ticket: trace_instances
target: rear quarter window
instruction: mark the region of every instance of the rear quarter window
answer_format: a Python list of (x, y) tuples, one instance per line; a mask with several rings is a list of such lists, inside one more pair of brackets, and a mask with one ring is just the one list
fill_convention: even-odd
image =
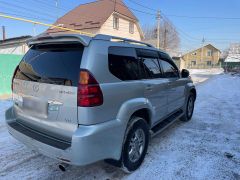
[(141, 70), (138, 59), (136, 57), (136, 52), (134, 48), (120, 47), (109, 47), (108, 62), (109, 66), (109, 70), (114, 76), (123, 81), (134, 80), (138, 80), (143, 78), (141, 77), (145, 74)]
[(30, 49), (20, 62), (19, 67), (14, 78), (29, 81), (39, 82), (53, 84), (71, 86), (77, 86), (79, 78), (79, 73), (81, 60), (84, 47), (80, 44), (51, 44), (49, 45), (36, 45), (30, 48)]
[(160, 69), (159, 61), (159, 57), (157, 52), (152, 50), (142, 49), (137, 49), (137, 53), (139, 61), (141, 61), (146, 74), (146, 79), (150, 79), (161, 78), (162, 76), (161, 67)]

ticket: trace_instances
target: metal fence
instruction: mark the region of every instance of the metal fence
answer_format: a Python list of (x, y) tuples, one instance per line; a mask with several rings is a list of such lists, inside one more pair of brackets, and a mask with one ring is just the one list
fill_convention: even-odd
[(223, 66), (224, 72), (231, 72), (236, 73), (240, 73), (240, 63), (237, 65), (230, 65), (232, 64), (228, 65), (225, 65)]
[(13, 73), (16, 67), (19, 63), (22, 58), (22, 55), (16, 55), (4, 54), (0, 54), (0, 95), (9, 94), (11, 93), (11, 81)]

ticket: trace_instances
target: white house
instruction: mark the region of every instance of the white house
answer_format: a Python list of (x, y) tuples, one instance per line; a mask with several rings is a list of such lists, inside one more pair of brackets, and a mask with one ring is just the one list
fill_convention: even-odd
[[(72, 29), (95, 34), (104, 34), (116, 36), (138, 40), (142, 40), (144, 36), (140, 26), (137, 18), (121, 0), (99, 0), (97, 1), (81, 5), (72, 10), (57, 20), (54, 25), (58, 26)], [(49, 28), (46, 33), (73, 33), (66, 30), (59, 29), (55, 28)]]

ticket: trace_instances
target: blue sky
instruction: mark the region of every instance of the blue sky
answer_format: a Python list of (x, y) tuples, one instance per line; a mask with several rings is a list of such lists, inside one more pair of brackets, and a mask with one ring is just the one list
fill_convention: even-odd
[[(134, 1), (151, 8), (149, 9), (137, 5), (130, 0), (124, 0), (125, 3), (131, 8), (147, 12), (151, 14), (157, 13), (153, 9), (158, 9), (171, 20), (176, 27), (181, 37), (181, 51), (187, 51), (200, 46), (203, 36), (206, 40), (206, 43), (211, 43), (222, 50), (228, 47), (230, 43), (240, 42), (240, 1), (238, 0), (181, 0), (134, 0)], [(78, 5), (89, 2), (89, 0), (60, 0), (60, 10), (55, 10), (55, 0), (16, 0), (12, 1), (6, 0), (0, 0), (0, 12), (8, 13), (17, 16), (23, 16), (29, 19), (36, 19), (43, 22), (52, 23), (56, 20), (57, 16), (60, 16)], [(0, 26), (4, 25), (6, 28), (8, 37), (12, 37), (24, 35), (33, 35), (33, 25), (27, 23), (19, 22), (12, 20), (0, 18)], [(133, 11), (140, 21), (141, 25), (153, 25), (156, 21), (154, 16), (134, 11)], [(194, 18), (177, 17), (175, 16), (200, 17), (210, 17), (239, 18), (237, 19)], [(43, 32), (46, 28), (38, 25), (36, 27), (37, 34)]]

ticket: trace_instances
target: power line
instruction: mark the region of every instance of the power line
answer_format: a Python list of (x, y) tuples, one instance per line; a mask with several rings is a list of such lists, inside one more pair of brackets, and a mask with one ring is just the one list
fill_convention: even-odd
[(15, 15), (29, 18), (41, 20), (50, 22), (51, 21), (55, 21), (55, 17), (53, 20), (53, 18), (49, 18), (49, 16), (47, 20), (47, 18), (43, 18), (39, 16), (39, 14), (37, 15), (33, 13), (35, 12), (30, 11), (26, 12), (23, 10), (17, 9), (16, 11), (16, 8), (11, 6), (9, 7), (4, 7), (2, 6), (4, 10), (5, 11), (0, 10), (1, 11), (4, 13), (6, 13), (10, 15)]
[(74, 32), (77, 33), (86, 35), (91, 36), (95, 35), (92, 33), (85, 32), (78, 30), (67, 28), (54, 25), (50, 24), (48, 24), (40, 22), (27, 19), (16, 17), (11, 16), (3, 14), (0, 14), (0, 18), (1, 17), (14, 20), (25, 22), (29, 23), (36, 24), (48, 27), (50, 27), (63, 30), (68, 31)]
[[(169, 17), (185, 18), (198, 19), (209, 19), (207, 20), (211, 19), (228, 20), (240, 20), (240, 17), (226, 17), (210, 16), (195, 16), (181, 15), (169, 14), (165, 14)], [(128, 0), (128, 1), (133, 3), (144, 8), (148, 9), (152, 11), (157, 12), (157, 9), (154, 9), (144, 5), (140, 3), (135, 1), (136, 0)]]
[[(201, 41), (201, 39), (199, 39), (190, 35), (178, 27), (175, 26), (175, 27), (178, 31), (180, 33), (189, 39), (191, 39), (193, 41)], [(171, 26), (173, 25), (169, 23), (171, 21), (166, 17), (167, 16), (162, 13), (162, 17), (164, 21), (165, 19), (165, 22)]]
[(144, 8), (147, 9), (157, 12), (159, 10), (155, 9), (154, 9), (139, 3), (133, 0), (128, 0), (129, 2), (133, 2), (132, 3)]
[(56, 18), (57, 17), (55, 17), (50, 14), (41, 12), (42, 11), (37, 11), (33, 9), (30, 9), (17, 5), (7, 2), (4, 2), (0, 1), (0, 4), (6, 5), (10, 7), (12, 7), (17, 9), (21, 8), (19, 9), (23, 9), (26, 10), (30, 12), (34, 12), (38, 14), (44, 15), (44, 16)]
[[(164, 22), (168, 24), (172, 29), (174, 25), (174, 30), (176, 30), (181, 34), (181, 38), (187, 41), (187, 42), (190, 41), (200, 42), (201, 40), (201, 39), (194, 37), (190, 35), (178, 27), (177, 28), (174, 24), (173, 26), (171, 22), (168, 18), (169, 17), (175, 17), (190, 18), (201, 19), (199, 18), (206, 19), (208, 18), (213, 19), (240, 19), (240, 18), (236, 17), (209, 17), (201, 16), (203, 17), (187, 16), (171, 15), (165, 15), (163, 12), (161, 16)], [(133, 0), (127, 0), (133, 3), (146, 9), (148, 9), (152, 11), (156, 12), (157, 10), (144, 5)], [(210, 39), (213, 41), (224, 41), (221, 39)], [(188, 42), (189, 47), (191, 46)]]
[(49, 19), (40, 18), (29, 16), (19, 14), (13, 13), (11, 13), (0, 11), (0, 13), (12, 16), (18, 16), (24, 18), (30, 18), (36, 20), (40, 20), (48, 22), (52, 22), (50, 21), (49, 20)]
[[(194, 37), (192, 37), (186, 33), (182, 30), (178, 28), (174, 25), (172, 24), (170, 20), (165, 16), (167, 15), (162, 14), (161, 16), (165, 23), (167, 23), (170, 27), (172, 29), (177, 33), (178, 33), (176, 30), (176, 29), (182, 33), (184, 35), (189, 38), (193, 41), (197, 41), (195, 40), (199, 41), (200, 40)], [(149, 7), (139, 3), (133, 0), (128, 0), (131, 2), (138, 5), (139, 6), (140, 6), (147, 9), (151, 10), (155, 12), (157, 12), (157, 10), (152, 8), (149, 8)]]
[(168, 14), (167, 16), (171, 17), (184, 18), (199, 19), (208, 19), (206, 20), (212, 19), (227, 20), (240, 20), (240, 17), (224, 17), (210, 16), (190, 16), (180, 15), (176, 15)]
[[(156, 14), (151, 13), (139, 10), (128, 6), (126, 6), (123, 4), (116, 1), (116, 4), (121, 5), (119, 6), (127, 7), (127, 8), (132, 10), (138, 12), (149, 15), (154, 16), (156, 16)], [(108, 0), (110, 1), (115, 3), (115, 1), (113, 0)]]
[(66, 12), (64, 11), (69, 11), (69, 10), (58, 6), (57, 8), (53, 2), (53, 4), (49, 3), (48, 3), (45, 1), (37, 0), (33, 0), (33, 2), (37, 1), (38, 3), (43, 4), (48, 7), (52, 7), (51, 8), (60, 10)]
[[(196, 40), (200, 40), (197, 38), (193, 37), (189, 35), (179, 28), (176, 28), (176, 27), (174, 24), (173, 26), (171, 22), (162, 12), (162, 16), (161, 16), (170, 27), (175, 30), (176, 29), (186, 36), (190, 38), (191, 39)], [(139, 6), (143, 7), (144, 8), (157, 12), (157, 10), (144, 5), (133, 0), (128, 0), (131, 2), (138, 5)], [(173, 28), (174, 26), (175, 28)]]
[[(178, 28), (172, 24), (170, 20), (164, 14), (163, 13), (162, 18), (166, 23), (170, 25), (170, 27), (176, 31), (177, 30), (183, 35), (186, 37), (185, 39), (193, 41), (199, 41), (200, 39), (194, 37), (189, 35), (189, 34), (185, 32), (179, 28)], [(31, 13), (34, 12), (40, 14), (44, 16), (48, 16), (48, 18), (50, 14), (47, 13), (43, 14), (42, 12), (31, 9), (30, 11), (30, 9), (8, 3), (5, 2), (4, 5), (6, 5), (10, 6), (14, 8), (18, 7), (19, 8), (24, 9)], [(19, 16), (24, 17), (41, 20), (48, 21), (49, 23), (49, 19), (45, 19), (40, 17), (34, 17), (23, 15), (16, 14), (12, 13), (7, 13), (10, 15), (15, 15)], [(148, 12), (139, 10), (131, 7), (128, 7), (130, 9), (134, 11), (135, 11), (149, 15), (153, 16), (157, 15)], [(55, 7), (48, 3), (44, 2), (40, 0), (35, 0), (38, 1), (40, 3), (45, 4), (46, 7), (50, 7), (55, 8)], [(140, 6), (147, 8), (153, 11), (156, 11), (153, 9), (136, 2), (132, 0), (129, 0)], [(120, 3), (116, 3), (122, 6), (127, 7), (124, 4)], [(108, 0), (113, 2), (115, 2), (112, 0)], [(1, 3), (3, 4), (4, 3), (0, 1), (0, 3)], [(206, 18), (208, 17), (203, 17)], [(217, 40), (219, 39), (214, 39)], [(61, 7), (60, 9), (62, 9)], [(64, 10), (66, 10), (65, 8)], [(53, 17), (52, 15), (51, 17)], [(54, 18), (55, 20), (55, 17)], [(183, 39), (183, 36), (182, 37)]]
[[(165, 22), (172, 27), (174, 26), (170, 23), (171, 21), (166, 17), (172, 17), (185, 18), (202, 19), (211, 19), (234, 20), (239, 20), (240, 18), (240, 17), (223, 17), (207, 16), (191, 16), (175, 15), (164, 15), (162, 12), (163, 16), (162, 17)], [(200, 41), (200, 39), (194, 37), (189, 35), (189, 34), (184, 31), (178, 27), (175, 26), (175, 27), (178, 31), (182, 35), (181, 38), (193, 41)], [(146, 9), (148, 9), (152, 11), (156, 12), (157, 10), (144, 5), (140, 3), (135, 1), (136, 0), (127, 0), (133, 3)], [(223, 40), (223, 39), (210, 39), (210, 40), (217, 41), (223, 41)], [(229, 39), (224, 39), (224, 40), (227, 40)], [(185, 36), (186, 38), (184, 38)]]

